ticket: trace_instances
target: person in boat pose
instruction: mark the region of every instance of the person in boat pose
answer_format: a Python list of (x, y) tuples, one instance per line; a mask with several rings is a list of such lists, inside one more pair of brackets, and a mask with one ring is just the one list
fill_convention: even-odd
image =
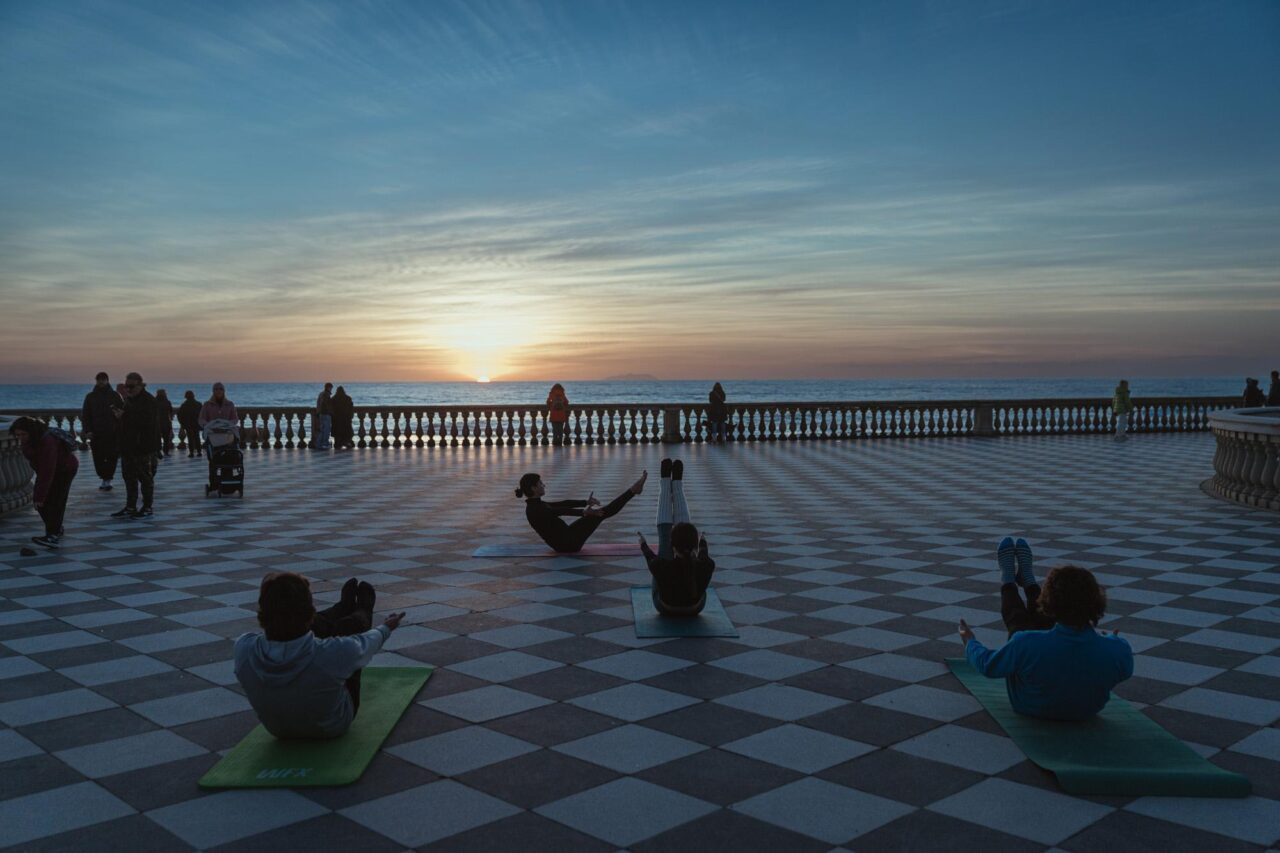
[[(515, 495), (526, 499), (526, 517), (531, 527), (554, 550), (561, 553), (578, 553), (604, 520), (615, 515), (635, 496), (642, 492), (647, 476), (647, 470), (635, 483), (608, 504), (602, 506), (592, 493), (586, 500), (542, 501), (547, 489), (538, 473), (527, 473), (520, 480)], [(571, 524), (562, 520), (562, 516), (577, 517)]]
[(659, 546), (657, 554), (650, 548), (642, 533), (638, 533), (640, 546), (653, 579), (652, 595), (655, 608), (666, 616), (696, 616), (702, 611), (715, 565), (710, 556), (707, 541), (692, 523), (683, 488), (683, 461), (664, 459), (661, 465), (657, 523)]

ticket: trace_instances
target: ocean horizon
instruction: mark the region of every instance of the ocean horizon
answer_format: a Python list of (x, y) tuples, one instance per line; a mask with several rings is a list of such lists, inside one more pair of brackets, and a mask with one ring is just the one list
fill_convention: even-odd
[[(1084, 378), (835, 380), (721, 380), (730, 402), (919, 401), (957, 399), (1106, 398), (1112, 394), (1117, 378)], [(541, 405), (552, 383), (524, 381), (468, 382), (341, 382), (358, 406)], [(630, 403), (705, 403), (714, 380), (600, 380), (563, 383), (572, 404)], [(0, 411), (12, 411), (78, 408), (92, 383), (48, 383), (44, 384), (0, 384)], [(290, 382), (226, 382), (228, 397), (240, 407), (292, 407), (312, 405), (324, 383)], [(1169, 396), (1203, 397), (1240, 395), (1244, 377), (1129, 378), (1134, 397)], [(208, 398), (211, 380), (197, 382), (164, 380), (147, 382), (150, 391), (165, 389), (176, 406), (189, 388), (201, 400)]]

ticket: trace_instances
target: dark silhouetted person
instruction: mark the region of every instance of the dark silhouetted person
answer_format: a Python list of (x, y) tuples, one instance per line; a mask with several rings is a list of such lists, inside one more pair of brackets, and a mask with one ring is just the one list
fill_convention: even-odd
[(155, 395), (157, 411), (157, 423), (161, 441), (161, 448), (164, 456), (169, 456), (173, 449), (173, 425), (174, 409), (165, 389), (159, 389)]
[(655, 555), (642, 535), (638, 534), (641, 549), (653, 579), (652, 596), (655, 607), (659, 612), (669, 616), (696, 616), (705, 607), (705, 595), (716, 565), (710, 557), (707, 542), (692, 523), (683, 490), (683, 461), (664, 459), (661, 466), (660, 489), (657, 512), (657, 526), (660, 547)]
[(1243, 408), (1254, 408), (1266, 405), (1266, 397), (1260, 387), (1258, 379), (1252, 378), (1246, 378), (1246, 386), (1243, 393)]
[[(1090, 571), (1073, 565), (1052, 568), (1042, 590), (1034, 575), (1031, 550), (1025, 539), (1004, 538), (996, 551), (1001, 574), (1002, 616), (1008, 632), (1009, 642), (992, 651), (978, 641), (964, 619), (960, 621), (959, 631), (967, 659), (979, 673), (989, 677), (1005, 677), (1011, 706), (1020, 714), (1047, 719), (1078, 720), (1093, 717), (1106, 705), (1113, 687), (1133, 675), (1133, 654), (1129, 643), (1115, 634), (1098, 633), (1095, 628), (1105, 612), (1106, 596)], [(1026, 597), (1026, 603), (1019, 594), (1019, 586)]]
[(60, 546), (67, 503), (71, 486), (78, 470), (75, 440), (66, 432), (56, 429), (49, 429), (43, 421), (27, 417), (19, 417), (9, 427), (10, 434), (18, 441), (23, 454), (35, 471), (33, 498), (34, 504), (45, 525), (45, 535), (32, 537), (33, 543), (49, 549), (56, 549)]
[(258, 620), (263, 632), (242, 634), (234, 646), (234, 672), (265, 729), (278, 738), (335, 738), (345, 733), (357, 715), (360, 703), (360, 675), (406, 614), (392, 612), (378, 628), (371, 628), (376, 595), (371, 584), (351, 578), (344, 584), (338, 604), (316, 613), (308, 580), (296, 573), (267, 574), (260, 587)]
[(1280, 371), (1272, 370), (1270, 376), (1271, 380), (1266, 402), (1266, 406), (1280, 406)]
[(546, 402), (549, 412), (549, 420), (551, 424), (553, 435), (553, 444), (558, 447), (563, 445), (566, 425), (569, 417), (569, 401), (564, 388), (559, 382), (552, 386)]
[(178, 409), (177, 416), (180, 429), (186, 440), (189, 459), (201, 453), (201, 427), (199, 423), (199, 418), (202, 406), (191, 389), (184, 392), (184, 400)]
[[(125, 401), (122, 409), (117, 409), (120, 427), (120, 448), (122, 471), (126, 487), (126, 506), (111, 515), (117, 518), (145, 518), (153, 515), (154, 482), (156, 458), (160, 445), (156, 400), (145, 388), (145, 383), (139, 373), (128, 373), (125, 384)], [(143, 503), (138, 506), (139, 492)]]
[(727, 417), (726, 394), (720, 383), (716, 382), (709, 394), (709, 402), (707, 411), (709, 440), (714, 443), (724, 443), (726, 439), (726, 427)]
[(332, 430), (332, 383), (325, 383), (323, 390), (318, 396), (316, 404), (316, 427), (313, 432), (314, 448), (318, 450), (328, 450), (330, 446), (330, 441)]
[[(642, 492), (647, 476), (647, 470), (635, 483), (606, 506), (601, 506), (592, 493), (587, 500), (569, 500), (543, 503), (542, 498), (547, 489), (537, 473), (527, 473), (522, 477), (515, 492), (516, 496), (526, 498), (526, 517), (530, 525), (549, 547), (560, 553), (576, 553), (583, 547), (602, 521), (617, 514), (631, 498)], [(571, 524), (566, 524), (560, 516), (579, 517)]]
[(348, 395), (343, 386), (338, 386), (330, 402), (332, 414), (332, 437), (335, 449), (350, 448), (355, 447), (353, 422), (354, 414), (354, 404), (352, 398)]
[(90, 444), (96, 475), (100, 480), (99, 491), (111, 491), (119, 457), (118, 434), (119, 424), (112, 410), (123, 407), (123, 399), (111, 386), (107, 372), (99, 372), (96, 377), (95, 387), (85, 396), (81, 416), (81, 435)]
[(1127, 440), (1127, 434), (1129, 417), (1134, 409), (1134, 405), (1131, 399), (1128, 380), (1121, 379), (1118, 384), (1113, 395), (1112, 405), (1115, 418), (1115, 439), (1121, 441)]

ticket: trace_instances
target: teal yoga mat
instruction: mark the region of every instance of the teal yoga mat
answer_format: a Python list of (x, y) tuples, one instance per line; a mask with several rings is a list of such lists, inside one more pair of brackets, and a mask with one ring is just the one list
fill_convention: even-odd
[(660, 615), (653, 604), (651, 587), (632, 587), (631, 592), (636, 634), (637, 638), (698, 637), (739, 637), (738, 632), (728, 617), (718, 596), (713, 588), (707, 588), (704, 610), (696, 617), (672, 617)]
[(1088, 721), (1051, 721), (1020, 715), (1011, 708), (1004, 679), (981, 676), (965, 659), (947, 659), (952, 671), (1032, 762), (1054, 773), (1065, 792), (1081, 795), (1227, 797), (1248, 797), (1252, 785), (1246, 777), (1218, 768), (1124, 700), (1113, 695), (1100, 714)]
[(571, 553), (556, 552), (543, 543), (501, 543), (477, 548), (472, 554), (473, 558), (543, 557), (550, 558), (563, 556), (570, 557), (614, 556), (639, 556), (641, 552), (637, 543), (613, 543), (587, 544), (580, 551)]
[(318, 740), (283, 740), (275, 738), (260, 725), (253, 730), (198, 782), (201, 788), (239, 788), (329, 786), (349, 784), (358, 780), (408, 706), (432, 673), (432, 667), (369, 667), (364, 669), (361, 679), (361, 705), (348, 733), (337, 738)]

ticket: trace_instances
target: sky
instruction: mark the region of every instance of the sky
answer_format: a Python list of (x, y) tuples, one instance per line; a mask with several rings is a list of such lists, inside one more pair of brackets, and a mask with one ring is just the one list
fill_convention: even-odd
[(0, 2), (0, 382), (81, 381), (100, 369), (244, 381), (589, 379), (630, 372), (675, 379), (1261, 375), (1280, 359), (1280, 4), (1271, 0), (1107, 2), (751, 2), (486, 2)]

